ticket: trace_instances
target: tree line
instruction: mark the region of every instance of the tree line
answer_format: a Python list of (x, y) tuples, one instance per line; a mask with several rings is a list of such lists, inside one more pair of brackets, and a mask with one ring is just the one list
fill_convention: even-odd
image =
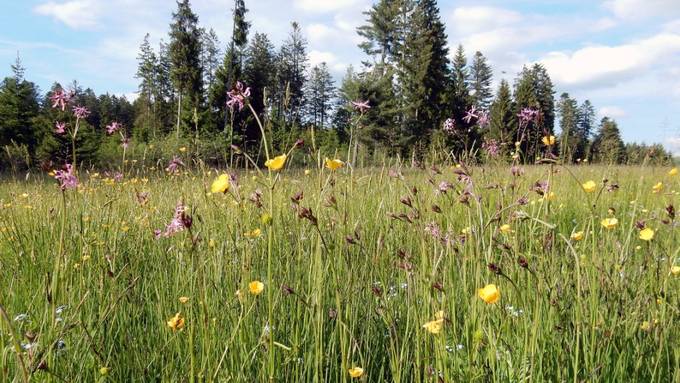
[[(62, 161), (68, 156), (69, 144), (54, 131), (55, 112), (48, 101), (55, 92), (68, 88), (77, 103), (90, 109), (79, 137), (78, 159), (96, 166), (107, 166), (118, 153), (118, 139), (102, 134), (111, 122), (120, 123), (130, 137), (128, 158), (160, 161), (172, 157), (180, 147), (190, 146), (192, 156), (217, 164), (231, 163), (230, 148), (235, 145), (261, 160), (261, 133), (253, 113), (265, 124), (273, 142), (285, 149), (301, 137), (326, 154), (344, 153), (349, 144), (352, 126), (357, 125), (356, 136), (363, 156), (381, 155), (432, 159), (440, 156), (478, 158), (521, 156), (529, 163), (541, 154), (543, 137), (553, 136), (557, 126), (561, 130), (555, 145), (562, 159), (569, 162), (637, 163), (651, 156), (654, 161), (667, 162), (671, 158), (661, 145), (623, 144), (616, 121), (606, 117), (597, 122), (594, 106), (587, 99), (580, 103), (565, 92), (555, 99), (555, 88), (545, 67), (539, 63), (524, 67), (511, 84), (504, 79), (492, 90), (493, 71), (482, 52), (474, 52), (469, 59), (461, 44), (450, 58), (445, 27), (436, 0), (378, 0), (365, 14), (365, 23), (356, 30), (363, 40), (359, 46), (365, 56), (360, 69), (350, 67), (337, 87), (326, 63), (310, 66), (306, 41), (300, 25), (294, 21), (286, 39), (277, 49), (266, 34), (251, 31), (245, 0), (233, 0), (233, 28), (230, 40), (223, 45), (214, 30), (202, 28), (188, 0), (179, 0), (171, 19), (169, 35), (154, 47), (148, 33), (140, 44), (136, 77), (139, 81), (138, 96), (134, 102), (109, 94), (97, 96), (90, 88), (83, 89), (78, 83), (53, 85), (43, 96), (35, 84), (25, 79), (25, 70), (18, 59), (0, 86), (0, 146), (4, 148), (1, 163), (15, 167)], [(227, 107), (228, 93), (240, 82), (251, 90), (247, 109)], [(358, 119), (350, 102), (361, 100), (371, 106)]]

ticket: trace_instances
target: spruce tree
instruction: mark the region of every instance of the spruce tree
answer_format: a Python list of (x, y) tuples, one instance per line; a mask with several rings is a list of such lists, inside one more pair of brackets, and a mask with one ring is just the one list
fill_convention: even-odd
[(506, 80), (502, 80), (490, 108), (490, 120), (488, 137), (497, 140), (506, 153), (513, 148), (517, 133), (517, 118), (515, 112), (515, 108), (509, 84)]
[(327, 64), (324, 62), (316, 66), (314, 66), (310, 72), (310, 77), (306, 87), (307, 111), (307, 120), (316, 127), (323, 129), (328, 121), (329, 117), (332, 99), (335, 97), (335, 88), (333, 79), (328, 69)]
[(398, 19), (400, 2), (399, 0), (381, 0), (367, 11), (363, 13), (367, 18), (365, 24), (356, 29), (358, 33), (364, 40), (358, 45), (366, 54), (372, 57), (372, 63), (364, 62), (369, 67), (376, 65), (378, 70), (382, 73), (387, 69), (383, 68), (394, 59), (399, 39)]
[(159, 64), (158, 59), (149, 41), (150, 35), (147, 33), (140, 47), (140, 52), (137, 57), (138, 63), (138, 69), (135, 77), (140, 81), (138, 88), (138, 97), (135, 104), (138, 110), (135, 125), (135, 129), (138, 139), (146, 140), (150, 137), (156, 137), (158, 121), (157, 116), (157, 107), (156, 98), (159, 92), (158, 87), (157, 69)]
[[(255, 111), (260, 117), (262, 121), (266, 120), (266, 107), (271, 105), (271, 94), (275, 78), (275, 58), (274, 47), (265, 33), (255, 33), (247, 50), (244, 68), (244, 80), (251, 89), (250, 103)], [(247, 123), (244, 133), (247, 141), (259, 141), (261, 133), (255, 121), (251, 119)]]
[(578, 130), (578, 108), (577, 101), (571, 98), (568, 93), (563, 92), (557, 105), (557, 109), (560, 119), (559, 123), (561, 132), (560, 139), (560, 154), (564, 162), (570, 163), (579, 158), (577, 152), (583, 145), (582, 138)]
[(473, 58), (469, 73), (469, 82), (471, 90), (471, 95), (472, 103), (477, 109), (488, 110), (492, 97), (491, 85), (492, 79), (492, 72), (491, 67), (487, 64), (486, 59), (481, 52), (477, 51)]
[(292, 29), (287, 39), (282, 46), (277, 58), (277, 85), (276, 94), (278, 112), (285, 115), (285, 124), (301, 126), (302, 108), (305, 104), (304, 93), (305, 84), (307, 80), (306, 76), (306, 72), (308, 60), (307, 55), (307, 42), (303, 35), (301, 27), (296, 21), (291, 24)]
[(34, 126), (34, 120), (39, 112), (38, 89), (34, 83), (28, 81), (24, 79), (25, 69), (22, 65), (20, 58), (17, 56), (16, 62), (12, 67), (13, 76), (5, 78), (0, 85), (0, 146), (4, 146), (13, 143), (19, 145), (24, 145), (32, 153), (37, 144), (37, 138)]
[[(203, 78), (201, 62), (201, 31), (198, 25), (198, 17), (192, 10), (189, 0), (182, 0), (177, 2), (177, 10), (173, 15), (173, 21), (170, 26), (170, 41), (169, 52), (171, 63), (171, 76), (177, 95), (177, 134), (179, 135), (180, 127), (182, 123), (190, 127), (193, 126), (192, 118), (195, 111), (200, 111), (202, 104)], [(186, 120), (182, 121), (182, 109)]]
[(593, 141), (591, 149), (591, 153), (593, 160), (599, 162), (607, 164), (620, 164), (625, 162), (626, 158), (626, 153), (624, 144), (621, 138), (620, 132), (615, 121), (608, 118), (609, 117), (604, 117), (601, 121), (599, 130)]
[(587, 159), (587, 149), (589, 145), (593, 129), (595, 125), (595, 117), (596, 113), (593, 106), (589, 100), (585, 100), (581, 105), (578, 110), (577, 132), (579, 140), (579, 144), (576, 148), (574, 155), (578, 159)]

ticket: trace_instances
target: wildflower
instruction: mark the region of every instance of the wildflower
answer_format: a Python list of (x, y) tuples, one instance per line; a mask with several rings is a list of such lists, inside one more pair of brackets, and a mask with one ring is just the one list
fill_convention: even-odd
[(169, 163), (165, 170), (170, 173), (176, 173), (178, 170), (179, 166), (186, 166), (178, 156), (173, 156), (172, 160)]
[(601, 221), (601, 225), (605, 228), (607, 229), (611, 229), (615, 228), (618, 224), (618, 219), (616, 218), (606, 218)]
[(646, 241), (651, 241), (654, 237), (655, 233), (653, 229), (649, 228), (645, 228), (641, 230), (639, 234), (639, 239)]
[(21, 313), (23, 314), (18, 314), (14, 319), (15, 322), (22, 322), (28, 319), (29, 317), (29, 315), (25, 313)]
[(477, 110), (475, 106), (472, 106), (467, 112), (466, 110), (466, 114), (463, 118), (463, 119), (467, 124), (471, 124), (470, 123), (473, 118), (476, 119), (478, 118), (478, 115), (476, 114)]
[(58, 89), (50, 96), (50, 100), (52, 103), (52, 108), (59, 108), (63, 111), (65, 111), (66, 104), (70, 101), (73, 95), (71, 92), (66, 92), (62, 89)]
[(241, 111), (244, 107), (246, 99), (250, 96), (251, 92), (249, 86), (244, 89), (244, 85), (239, 81), (237, 80), (235, 88), (226, 93), (229, 99), (226, 104), (232, 112), (237, 105), (239, 111)]
[(129, 145), (130, 139), (131, 138), (127, 137), (123, 136), (121, 139), (121, 146), (125, 149), (127, 149)]
[(443, 327), (444, 320), (443, 318), (439, 318), (432, 321), (430, 321), (426, 323), (422, 326), (427, 331), (432, 334), (436, 334), (435, 335), (440, 333)]
[(76, 106), (73, 108), (73, 112), (77, 119), (84, 119), (88, 117), (90, 115), (90, 111), (86, 107), (80, 106)]
[(280, 170), (285, 164), (287, 158), (287, 154), (282, 154), (266, 161), (265, 166), (271, 170), (276, 171)]
[(112, 123), (106, 126), (106, 132), (108, 135), (112, 135), (113, 134), (122, 128), (122, 126), (120, 123), (116, 122), (112, 122)]
[(110, 370), (110, 368), (104, 366), (99, 369), (100, 375), (105, 376), (107, 376), (109, 374)]
[(446, 119), (443, 126), (443, 130), (447, 133), (452, 134), (455, 132), (455, 120), (451, 118), (447, 118), (449, 119)]
[(179, 297), (179, 302), (183, 304), (186, 304), (190, 299), (189, 297), (183, 296), (181, 297)]
[(651, 323), (648, 321), (643, 321), (640, 326), (640, 329), (643, 331), (647, 331), (651, 330)]
[(552, 135), (548, 136), (544, 136), (542, 139), (543, 144), (547, 146), (551, 146), (555, 145), (556, 138)]
[(499, 155), (500, 151), (500, 146), (498, 142), (494, 139), (490, 139), (485, 141), (482, 145), (482, 149), (485, 150), (490, 157), (496, 157)]
[(176, 206), (174, 215), (172, 220), (166, 227), (164, 232), (157, 230), (154, 231), (155, 236), (157, 239), (161, 237), (168, 237), (174, 234), (183, 230), (191, 225), (191, 219), (185, 213), (186, 208), (180, 201)]
[(519, 117), (520, 121), (520, 125), (525, 126), (529, 123), (536, 120), (538, 118), (538, 114), (539, 114), (538, 110), (530, 108), (523, 108), (517, 116)]
[(253, 239), (260, 237), (261, 233), (261, 230), (258, 228), (255, 229), (244, 233), (244, 235), (246, 238)]
[(179, 312), (177, 313), (176, 313), (174, 317), (170, 318), (167, 322), (167, 326), (174, 331), (176, 331), (180, 330), (184, 327), (185, 323), (185, 319), (183, 318)]
[(488, 126), (490, 122), (489, 113), (486, 111), (481, 111), (478, 115), (477, 122), (478, 126), (483, 128), (484, 127)]
[(502, 224), (504, 225), (500, 226), (500, 232), (504, 234), (510, 233), (512, 230), (510, 225), (508, 224)]
[(263, 225), (266, 226), (270, 225), (273, 219), (271, 215), (266, 213), (261, 216), (260, 220)]
[(673, 167), (675, 168), (670, 169), (667, 174), (670, 176), (676, 176), (679, 172), (678, 168), (677, 167)]
[(334, 171), (344, 166), (344, 162), (338, 159), (326, 159), (325, 162), (325, 167), (329, 169)]
[(673, 266), (672, 266), (670, 271), (673, 276), (677, 276), (680, 275), (680, 266), (675, 265)]
[(356, 366), (349, 369), (348, 372), (351, 378), (360, 378), (364, 373), (364, 369), (360, 367), (356, 367)]
[(64, 165), (64, 170), (59, 170), (55, 171), (55, 176), (53, 177), (60, 182), (60, 186), (62, 190), (73, 189), (77, 188), (78, 184), (78, 180), (73, 172), (73, 168), (71, 164)]
[(551, 201), (555, 200), (556, 196), (557, 195), (553, 192), (551, 191), (543, 195), (543, 199), (546, 200)]
[(63, 122), (56, 122), (55, 127), (55, 133), (60, 135), (65, 134), (65, 132), (66, 124)]
[(584, 237), (584, 233), (583, 231), (579, 231), (571, 234), (570, 238), (575, 241), (581, 241)]
[(187, 150), (188, 149), (184, 146), (183, 146), (179, 148), (179, 150), (181, 153), (185, 153)]
[(594, 192), (597, 188), (597, 184), (594, 181), (590, 180), (582, 184), (582, 187), (585, 192), (590, 193)]
[(226, 193), (230, 186), (229, 174), (222, 174), (216, 178), (211, 185), (211, 193)]
[(258, 280), (256, 280), (249, 283), (248, 286), (249, 291), (251, 294), (256, 296), (263, 292), (264, 288), (264, 283)]
[(489, 284), (484, 287), (478, 290), (478, 295), (482, 300), (488, 304), (492, 304), (498, 301), (500, 297), (500, 292), (495, 284)]
[(652, 192), (655, 194), (657, 194), (663, 191), (664, 186), (662, 182), (659, 182), (652, 187)]
[(304, 173), (305, 175), (309, 175), (311, 174), (311, 170), (307, 169), (305, 169)]
[(352, 101), (351, 104), (354, 108), (354, 109), (359, 111), (361, 113), (365, 113), (367, 110), (371, 108), (368, 100), (364, 101), (356, 100), (358, 101)]

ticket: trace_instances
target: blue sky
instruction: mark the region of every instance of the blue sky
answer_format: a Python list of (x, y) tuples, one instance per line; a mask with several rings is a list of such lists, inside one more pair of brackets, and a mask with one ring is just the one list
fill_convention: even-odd
[[(494, 67), (496, 84), (502, 77), (511, 80), (525, 63), (541, 62), (546, 65), (559, 93), (566, 91), (581, 101), (587, 98), (593, 102), (601, 116), (607, 115), (616, 119), (626, 141), (660, 142), (673, 152), (680, 153), (680, 0), (572, 0), (534, 1), (530, 0), (470, 1), (439, 0), (442, 18), (446, 25), (451, 48), (462, 42), (469, 56), (479, 49), (487, 56)], [(154, 44), (166, 37), (171, 14), (175, 7), (175, 0), (0, 0), (0, 75), (8, 75), (18, 51), (27, 70), (27, 77), (46, 89), (55, 81), (66, 83), (75, 79), (99, 93), (108, 92), (133, 96), (138, 84), (134, 77), (139, 44), (148, 31)], [(364, 57), (356, 45), (360, 41), (354, 30), (365, 20), (362, 12), (372, 4), (372, 0), (245, 0), (253, 30), (266, 33), (277, 45), (285, 39), (293, 19), (301, 24), (309, 41), (310, 60), (313, 64), (326, 61), (338, 80), (349, 64), (357, 66)], [(214, 28), (223, 42), (227, 42), (231, 28), (231, 7), (234, 0), (192, 0), (202, 26)]]

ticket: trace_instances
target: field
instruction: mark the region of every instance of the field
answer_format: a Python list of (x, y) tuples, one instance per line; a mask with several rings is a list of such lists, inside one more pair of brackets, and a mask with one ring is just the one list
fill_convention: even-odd
[(57, 182), (48, 176), (4, 180), (0, 187), (0, 330), (0, 381), (10, 381), (319, 382), (357, 381), (432, 382), (679, 382), (680, 378), (680, 268), (680, 238), (673, 206), (677, 206), (680, 178), (667, 168), (586, 166), (511, 166), (412, 168), (393, 163), (371, 169), (327, 169), (321, 160), (316, 168), (255, 172), (241, 171), (211, 194), (211, 185), (220, 173), (206, 169), (169, 175), (162, 171), (127, 174), (118, 180), (80, 169), (78, 189), (61, 191)]

